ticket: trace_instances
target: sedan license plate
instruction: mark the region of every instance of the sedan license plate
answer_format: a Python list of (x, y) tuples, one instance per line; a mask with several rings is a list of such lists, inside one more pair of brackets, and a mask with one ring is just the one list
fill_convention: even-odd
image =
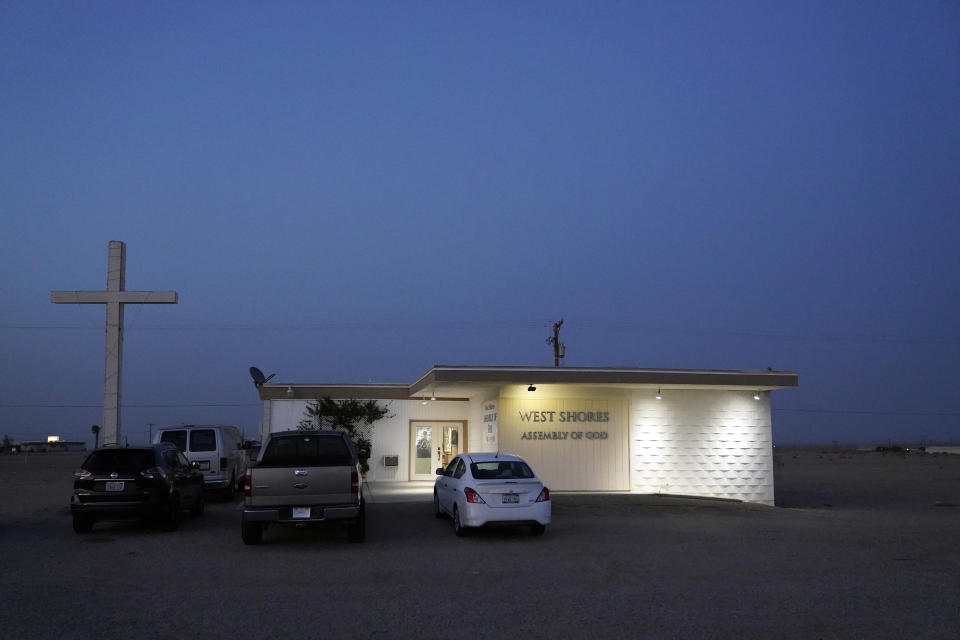
[(309, 518), (311, 514), (311, 510), (309, 507), (303, 508), (294, 507), (292, 510), (292, 517), (296, 519), (301, 518)]
[(519, 494), (502, 494), (502, 504), (517, 504), (519, 501)]
[(124, 481), (108, 481), (106, 483), (105, 490), (111, 492), (122, 492), (124, 489)]

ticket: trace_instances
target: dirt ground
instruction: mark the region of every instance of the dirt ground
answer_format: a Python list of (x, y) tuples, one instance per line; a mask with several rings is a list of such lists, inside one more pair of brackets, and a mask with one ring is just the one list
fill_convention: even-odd
[[(625, 494), (554, 494), (552, 523), (544, 537), (494, 531), (457, 539), (449, 522), (433, 518), (428, 495), (419, 502), (368, 505), (368, 539), (364, 545), (347, 545), (340, 532), (277, 530), (263, 547), (245, 547), (239, 537), (237, 503), (211, 502), (202, 518), (189, 518), (174, 535), (128, 523), (104, 523), (83, 537), (72, 533), (68, 507), (72, 476), (85, 454), (37, 454), (0, 457), (0, 638), (119, 638), (394, 637), (445, 638), (455, 635), (424, 612), (424, 602), (433, 602), (455, 617), (457, 629), (483, 629), (484, 636), (638, 638), (960, 638), (960, 456), (840, 451), (827, 448), (777, 448), (775, 452), (776, 507), (699, 499)], [(315, 631), (317, 596), (323, 604), (323, 634)], [(148, 590), (150, 599), (115, 596)]]
[(917, 452), (868, 452), (820, 447), (775, 448), (775, 502), (778, 507), (815, 509), (830, 508), (851, 510), (914, 509), (960, 507), (960, 455), (928, 454)]

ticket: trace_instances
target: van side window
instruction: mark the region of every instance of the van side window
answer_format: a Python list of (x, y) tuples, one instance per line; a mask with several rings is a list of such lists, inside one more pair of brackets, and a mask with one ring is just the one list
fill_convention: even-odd
[(214, 451), (217, 449), (216, 440), (216, 435), (214, 429), (194, 429), (190, 431), (190, 452)]
[(179, 451), (183, 452), (186, 451), (187, 445), (187, 434), (186, 430), (167, 430), (162, 433), (160, 440), (160, 442), (171, 443), (175, 445)]

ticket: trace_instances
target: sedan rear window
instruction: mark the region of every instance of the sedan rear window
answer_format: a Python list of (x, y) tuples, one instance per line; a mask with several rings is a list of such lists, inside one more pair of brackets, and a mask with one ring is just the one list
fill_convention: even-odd
[(350, 465), (352, 460), (348, 446), (341, 437), (329, 437), (309, 435), (270, 439), (260, 464), (264, 466), (335, 466)]
[(216, 451), (216, 436), (214, 430), (210, 429), (195, 429), (190, 431), (190, 452)]
[(134, 450), (125, 449), (113, 451), (98, 451), (91, 453), (83, 465), (84, 469), (96, 475), (113, 472), (122, 473), (137, 473), (154, 465), (154, 457), (152, 452), (147, 450)]
[(475, 462), (470, 465), (472, 476), (476, 479), (480, 480), (485, 479), (495, 479), (495, 480), (520, 478), (523, 479), (535, 478), (534, 474), (530, 468), (525, 462), (517, 461), (492, 461), (488, 462)]

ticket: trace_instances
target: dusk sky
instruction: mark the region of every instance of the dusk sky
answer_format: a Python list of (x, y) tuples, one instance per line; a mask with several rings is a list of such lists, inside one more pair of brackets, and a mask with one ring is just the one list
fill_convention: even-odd
[(772, 393), (775, 443), (960, 442), (960, 291), (960, 3), (912, 2), (11, 2), (0, 2), (0, 377), (0, 437), (91, 440), (90, 425), (101, 423), (105, 313), (102, 305), (52, 305), (50, 290), (104, 290), (109, 240), (127, 242), (127, 290), (178, 290), (179, 305), (128, 305), (123, 364), (123, 433), (132, 443), (145, 441), (148, 424), (230, 422), (255, 435), (261, 407), (247, 369), (253, 364), (282, 382), (411, 382), (434, 365), (552, 365), (551, 323), (563, 317), (564, 365), (797, 371), (800, 387)]

